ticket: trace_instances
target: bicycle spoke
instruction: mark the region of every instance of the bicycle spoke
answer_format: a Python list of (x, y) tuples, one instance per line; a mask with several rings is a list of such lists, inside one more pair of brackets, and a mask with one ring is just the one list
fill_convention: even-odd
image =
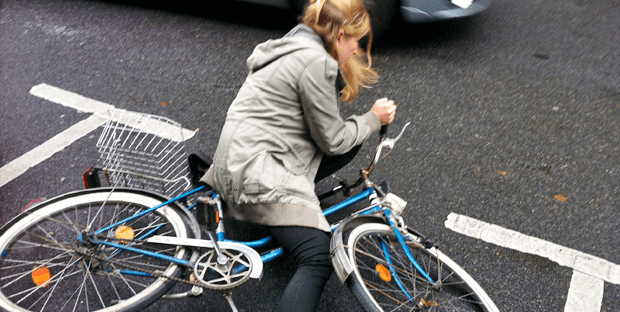
[[(115, 248), (92, 243), (90, 238), (99, 226), (111, 225), (162, 203), (159, 199), (147, 194), (125, 190), (118, 193), (108, 193), (101, 188), (73, 193), (39, 205), (32, 210), (20, 215), (16, 222), (4, 234), (0, 234), (0, 245), (4, 253), (0, 260), (0, 300), (5, 305), (13, 305), (33, 311), (86, 311), (112, 308), (130, 310), (155, 300), (174, 284), (174, 279), (165, 280), (168, 276), (176, 278), (182, 274), (183, 267), (162, 259), (134, 252), (123, 252), (123, 248)], [(176, 203), (171, 203), (166, 208), (142, 215), (128, 223), (137, 238), (158, 235), (183, 238), (192, 237)], [(150, 252), (177, 258), (185, 258), (191, 251), (183, 247), (145, 243), (130, 237), (127, 242), (116, 236), (115, 228), (109, 233), (98, 235), (98, 239), (114, 241)], [(133, 274), (132, 270), (139, 272), (160, 272), (156, 277), (143, 274)]]
[[(129, 283), (129, 279), (128, 281), (112, 263), (112, 267), (114, 268), (115, 272), (115, 274), (110, 276), (118, 277), (117, 278), (121, 279), (132, 292), (134, 295), (138, 293), (134, 290), (134, 289)], [(141, 284), (135, 281), (131, 280), (134, 283), (139, 285), (140, 286), (145, 287), (148, 285)]]
[[(49, 293), (49, 294), (47, 297), (47, 299), (43, 305), (43, 306), (40, 311), (42, 311), (44, 310), (52, 295), (59, 283), (63, 278), (64, 275), (66, 271), (71, 265), (72, 264), (67, 263), (67, 264), (63, 270), (59, 273), (61, 276), (55, 282), (53, 287)], [(36, 302), (32, 304), (31, 307), (35, 305), (36, 303)], [(52, 276), (52, 279), (50, 279), (50, 285), (53, 278)], [(43, 296), (40, 297), (43, 298)]]
[(101, 303), (103, 308), (105, 308), (106, 307), (104, 302), (98, 289), (97, 285), (93, 279), (92, 274), (89, 272), (88, 276), (92, 283), (96, 293)]
[[(21, 263), (16, 265), (3, 267), (0, 270), (12, 270), (29, 265), (29, 266), (36, 265), (40, 264), (40, 261), (23, 261), (7, 259), (5, 262), (14, 263)], [(63, 263), (47, 263), (46, 265), (48, 268), (58, 266), (62, 266), (65, 264)], [(19, 274), (14, 274), (12, 275), (4, 276), (0, 278), (0, 280), (9, 279), (7, 278), (13, 277), (18, 275)], [(62, 257), (67, 257), (67, 255), (62, 255)]]
[(22, 250), (27, 249), (41, 247), (53, 250), (65, 251), (66, 249), (65, 248), (61, 248), (54, 246), (56, 244), (45, 244), (37, 243), (26, 241), (19, 241), (19, 243), (26, 245), (31, 245), (29, 246), (18, 247), (14, 247), (13, 246), (12, 251), (14, 251), (22, 249)]
[(110, 276), (110, 274), (106, 274), (106, 278), (107, 278), (110, 284), (110, 285), (113, 289), (115, 294), (116, 294), (117, 300), (122, 300), (120, 295)]
[[(410, 254), (404, 248), (396, 239), (391, 226), (380, 224), (361, 224), (346, 233), (346, 241), (349, 248), (347, 252), (354, 265), (354, 273), (348, 282), (357, 298), (367, 307), (373, 306), (384, 311), (429, 311), (479, 312), (488, 307), (485, 302), (477, 299), (480, 295), (479, 288), (473, 288), (470, 283), (476, 284), (460, 267), (451, 263), (447, 257), (435, 249), (426, 249), (411, 240), (407, 242)], [(429, 274), (437, 283), (430, 283), (423, 274)], [(410, 256), (416, 261), (420, 268), (415, 268)]]
[[(28, 276), (36, 269), (36, 267), (33, 269), (31, 269), (24, 273), (19, 273), (14, 275), (19, 276), (18, 278), (13, 280), (13, 281), (6, 284), (1, 287), (3, 289), (22, 279), (23, 277)], [(66, 255), (60, 255), (48, 260), (47, 262), (40, 263), (33, 263), (39, 266), (46, 266), (46, 264), (59, 258)]]
[[(64, 310), (64, 308), (73, 298), (78, 292), (81, 288), (76, 288), (69, 298), (68, 298), (60, 309), (60, 311)], [(79, 300), (79, 298), (75, 300)], [(76, 303), (77, 305), (77, 302)]]

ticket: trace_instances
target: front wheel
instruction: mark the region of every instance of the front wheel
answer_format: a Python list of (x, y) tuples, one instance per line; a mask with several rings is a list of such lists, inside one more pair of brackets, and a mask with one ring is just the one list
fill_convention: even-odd
[[(77, 238), (84, 233), (92, 233), (96, 230), (115, 223), (148, 208), (161, 204), (164, 199), (150, 193), (130, 190), (116, 190), (110, 194), (109, 189), (94, 189), (71, 193), (52, 199), (24, 212), (0, 229), (0, 310), (13, 311), (129, 311), (143, 309), (164, 294), (175, 282), (162, 276), (179, 277), (184, 268), (170, 262), (106, 246), (93, 244)], [(174, 204), (170, 204), (134, 220), (115, 227), (104, 233), (100, 239), (108, 239), (120, 244), (130, 244), (134, 247), (183, 259), (189, 258), (191, 250), (181, 247), (141, 243), (140, 240), (151, 235), (159, 235), (185, 238), (194, 237), (182, 208)], [(145, 273), (157, 271), (159, 278)]]
[(347, 280), (349, 287), (366, 311), (494, 311), (498, 310), (485, 292), (462, 268), (444, 254), (434, 248), (428, 249), (412, 241), (407, 244), (417, 263), (437, 284), (432, 284), (414, 267), (396, 238), (392, 228), (388, 225), (376, 223), (364, 223), (350, 230), (343, 239), (348, 244), (348, 255), (354, 267), (354, 271)]

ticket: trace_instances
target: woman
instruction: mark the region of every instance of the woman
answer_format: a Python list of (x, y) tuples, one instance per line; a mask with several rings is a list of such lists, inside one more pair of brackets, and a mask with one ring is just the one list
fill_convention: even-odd
[(396, 108), (393, 101), (378, 99), (369, 112), (361, 116), (352, 116), (344, 120), (339, 113), (340, 100), (349, 101), (358, 97), (359, 88), (375, 81), (377, 74), (370, 66), (371, 62), (369, 48), (367, 53), (368, 65), (360, 58), (358, 41), (364, 36), (370, 35), (368, 47), (373, 42), (369, 16), (360, 0), (311, 0), (302, 17), (302, 22), (281, 39), (270, 40), (257, 46), (247, 61), (250, 73), (228, 111), (212, 166), (201, 180), (216, 190), (227, 204), (226, 216), (266, 225), (270, 233), (292, 256), (297, 265), (297, 269), (278, 306), (278, 311), (315, 311), (323, 289), (333, 270), (329, 257), (330, 227), (323, 215), (314, 190), (314, 181), (329, 175), (352, 159), (362, 143), (382, 126), (392, 122)]

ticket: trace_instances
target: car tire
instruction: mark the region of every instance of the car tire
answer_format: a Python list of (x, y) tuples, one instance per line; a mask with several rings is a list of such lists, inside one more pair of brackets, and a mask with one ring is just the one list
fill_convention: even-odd
[(307, 0), (292, 0), (292, 4), (294, 9), (297, 13), (299, 15), (301, 15), (309, 1)]
[(372, 25), (373, 33), (374, 38), (377, 39), (383, 36), (388, 32), (395, 21), (395, 15), (399, 1), (397, 0), (363, 0), (364, 3), (370, 15)]

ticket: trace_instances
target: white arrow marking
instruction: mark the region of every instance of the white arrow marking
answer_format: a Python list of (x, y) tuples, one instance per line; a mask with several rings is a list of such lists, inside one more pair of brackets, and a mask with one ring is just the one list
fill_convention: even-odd
[(603, 286), (605, 281), (615, 284), (620, 284), (620, 266), (603, 259), (569, 248), (552, 243), (495, 225), (462, 215), (450, 212), (445, 223), (445, 227), (461, 234), (476, 238), (503, 247), (547, 258), (563, 266), (569, 267), (574, 270), (565, 307), (565, 312), (588, 311), (600, 311), (603, 297)]
[[(104, 124), (110, 118), (114, 118), (112, 112), (115, 106), (88, 98), (78, 94), (45, 84), (41, 84), (31, 88), (30, 94), (64, 106), (73, 108), (81, 112), (92, 113), (93, 115), (55, 136), (41, 145), (0, 168), (0, 187), (6, 184), (33, 167)], [(140, 122), (140, 113), (125, 111), (123, 120), (115, 120), (146, 132), (155, 134), (173, 131), (161, 131), (172, 125), (162, 121), (150, 120), (146, 122)], [(182, 128), (182, 139), (186, 140), (192, 137), (197, 132)], [(179, 138), (169, 138), (179, 142)]]
[(25, 172), (32, 167), (47, 159), (57, 152), (60, 151), (78, 139), (89, 133), (105, 123), (108, 120), (95, 115), (93, 115), (88, 118), (74, 125), (42, 144), (23, 155), (0, 168), (0, 187), (14, 179)]
[(601, 311), (604, 289), (604, 284), (603, 280), (598, 279), (575, 270), (574, 269), (564, 311), (565, 312)]
[(566, 266), (583, 273), (616, 284), (620, 284), (620, 266), (603, 259), (569, 248), (552, 243), (541, 239), (525, 235), (521, 233), (481, 221), (462, 215), (451, 213), (445, 222), (446, 227), (456, 232), (504, 247), (522, 252), (536, 255), (547, 258), (561, 265)]

